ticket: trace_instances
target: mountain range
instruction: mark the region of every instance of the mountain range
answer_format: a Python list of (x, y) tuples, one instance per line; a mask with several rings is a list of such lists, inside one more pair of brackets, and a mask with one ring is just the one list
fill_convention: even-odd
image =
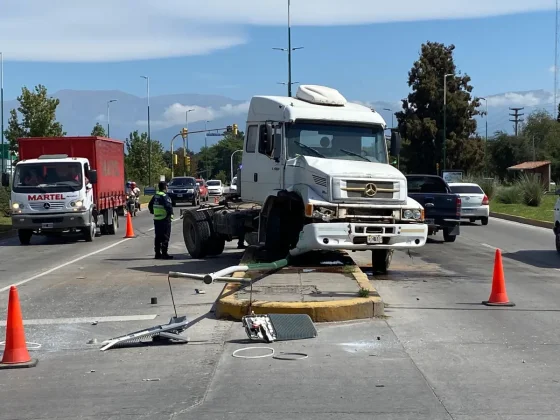
[[(94, 125), (98, 122), (107, 128), (107, 101), (116, 100), (110, 104), (110, 137), (124, 140), (133, 130), (147, 131), (147, 99), (119, 91), (62, 90), (50, 95), (59, 99), (61, 103), (57, 109), (57, 120), (61, 122), (68, 135), (89, 135)], [(176, 94), (172, 95), (151, 96), (150, 101), (151, 138), (161, 141), (167, 149), (172, 137), (186, 125), (186, 115), (188, 110), (188, 127), (190, 132), (205, 129), (221, 129), (236, 122), (243, 131), (249, 103), (248, 99), (239, 100), (217, 95), (195, 94)], [(488, 129), (489, 135), (499, 130), (512, 132), (513, 124), (511, 120), (509, 107), (525, 107), (519, 112), (524, 114), (523, 118), (539, 107), (553, 113), (553, 94), (544, 90), (531, 90), (533, 91), (510, 92), (486, 96), (488, 103)], [(396, 113), (400, 108), (400, 101), (353, 101), (375, 108), (385, 119), (391, 126), (391, 110)], [(205, 144), (205, 135), (192, 133), (189, 137), (189, 148), (197, 152)], [(6, 127), (10, 109), (18, 107), (17, 100), (9, 100), (4, 103), (5, 125)], [(485, 135), (485, 124), (484, 117), (478, 117), (478, 130), (481, 135)], [(219, 137), (208, 136), (206, 140), (209, 146), (218, 141)], [(174, 144), (175, 148), (182, 146), (179, 139)]]

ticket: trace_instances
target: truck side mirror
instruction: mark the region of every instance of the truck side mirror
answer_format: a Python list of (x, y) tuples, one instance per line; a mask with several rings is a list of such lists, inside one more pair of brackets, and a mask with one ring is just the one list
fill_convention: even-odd
[(92, 185), (97, 183), (97, 171), (95, 170), (90, 170), (88, 173), (88, 177), (89, 181)]
[(1, 180), (2, 186), (5, 187), (9, 187), (10, 182), (10, 177), (8, 173), (2, 173)]
[(272, 152), (274, 147), (273, 138), (273, 129), (272, 124), (268, 123), (266, 123), (266, 152), (269, 156)]
[(397, 131), (393, 131), (391, 135), (391, 140), (390, 155), (393, 156), (398, 156), (400, 152), (401, 146), (401, 142), (402, 140), (399, 132)]

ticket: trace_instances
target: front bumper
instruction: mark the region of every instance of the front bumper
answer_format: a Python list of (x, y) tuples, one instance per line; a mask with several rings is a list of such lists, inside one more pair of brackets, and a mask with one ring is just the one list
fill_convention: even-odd
[(428, 226), (424, 224), (379, 224), (357, 223), (317, 223), (305, 225), (301, 233), (296, 248), (290, 253), (295, 254), (312, 250), (362, 250), (385, 249), (401, 249), (416, 248), (424, 246), (427, 240)]
[(175, 202), (189, 202), (193, 200), (195, 195), (193, 192), (189, 193), (185, 192), (186, 193), (168, 193), (168, 195), (174, 203)]
[(223, 192), (220, 190), (208, 190), (208, 194), (211, 196), (221, 196)]
[(84, 228), (90, 226), (90, 214), (87, 212), (62, 213), (52, 214), (12, 214), (12, 225), (14, 229), (38, 230), (47, 231), (62, 231), (75, 228)]

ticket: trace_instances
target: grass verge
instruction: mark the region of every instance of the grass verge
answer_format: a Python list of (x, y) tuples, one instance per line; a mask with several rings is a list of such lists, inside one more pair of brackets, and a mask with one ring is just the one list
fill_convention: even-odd
[(558, 197), (555, 195), (544, 195), (542, 201), (538, 207), (528, 206), (527, 205), (518, 203), (514, 204), (504, 204), (495, 199), (490, 202), (490, 210), (493, 212), (506, 214), (515, 216), (524, 217), (530, 219), (542, 221), (552, 222), (554, 217), (554, 205)]
[(0, 232), (6, 232), (11, 230), (12, 228), (11, 218), (2, 216), (0, 216)]

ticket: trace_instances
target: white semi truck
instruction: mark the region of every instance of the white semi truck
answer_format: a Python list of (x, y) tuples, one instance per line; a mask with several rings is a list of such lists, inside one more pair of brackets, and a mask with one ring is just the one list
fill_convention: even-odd
[[(383, 118), (373, 109), (348, 102), (336, 89), (312, 85), (301, 85), (295, 97), (257, 96), (252, 98), (248, 113), (241, 168), (237, 174), (237, 194), (245, 205), (231, 205), (225, 200), (218, 205), (186, 210), (183, 215), (184, 240), (189, 253), (195, 258), (222, 254), (226, 241), (244, 237), (249, 244), (264, 246), (267, 251), (281, 258), (314, 250), (371, 250), (373, 271), (381, 274), (388, 270), (393, 250), (422, 247), (426, 244), (428, 227), (423, 223), (424, 210), (420, 204), (407, 196), (407, 182), (405, 176), (390, 164)], [(398, 156), (401, 140), (398, 132), (392, 132), (390, 156)]]

